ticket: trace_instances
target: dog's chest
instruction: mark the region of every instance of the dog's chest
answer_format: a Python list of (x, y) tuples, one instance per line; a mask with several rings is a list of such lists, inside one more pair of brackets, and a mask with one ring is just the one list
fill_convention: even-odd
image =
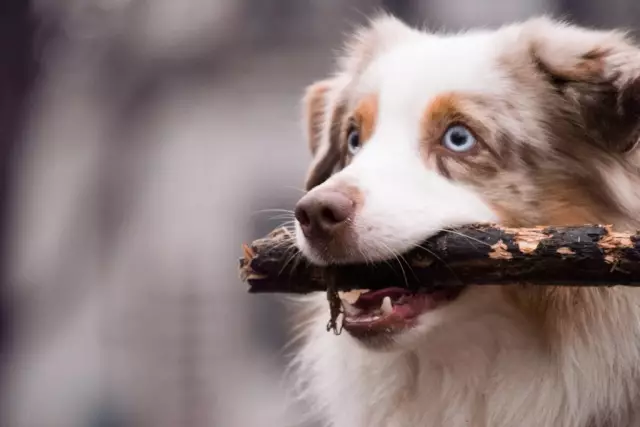
[[(484, 410), (481, 396), (464, 386), (458, 387), (450, 382), (445, 371), (431, 368), (429, 373), (417, 372), (415, 362), (410, 356), (405, 360), (394, 360), (377, 369), (362, 368), (360, 379), (345, 373), (341, 374), (336, 372), (334, 378), (326, 377), (326, 381), (334, 381), (334, 392), (330, 392), (329, 414), (335, 427), (372, 427), (411, 426), (484, 427)], [(351, 381), (343, 381), (346, 377)]]
[[(434, 360), (432, 355), (422, 351), (395, 353), (373, 353), (362, 348), (347, 335), (336, 336), (326, 332), (323, 318), (301, 356), (309, 377), (311, 398), (318, 403), (332, 427), (400, 427), (411, 426), (440, 427), (534, 427), (560, 426), (565, 427), (629, 427), (627, 422), (596, 421), (593, 416), (596, 404), (582, 400), (586, 395), (577, 388), (568, 387), (564, 379), (554, 374), (559, 370), (541, 360), (525, 341), (517, 341), (516, 335), (500, 336), (494, 327), (494, 343), (499, 342), (498, 349), (489, 345), (493, 341), (486, 337), (475, 341), (469, 337), (467, 347), (456, 344), (457, 354), (447, 354), (450, 363), (442, 363), (444, 359)], [(509, 327), (505, 324), (501, 329), (508, 332)], [(475, 342), (487, 343), (483, 347)]]

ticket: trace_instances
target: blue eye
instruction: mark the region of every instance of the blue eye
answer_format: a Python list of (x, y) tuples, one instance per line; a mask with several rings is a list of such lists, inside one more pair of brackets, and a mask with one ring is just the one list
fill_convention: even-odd
[(353, 126), (349, 131), (347, 138), (347, 142), (349, 151), (354, 156), (361, 147), (360, 139), (360, 135), (358, 129)]
[(475, 138), (469, 129), (461, 125), (455, 125), (448, 128), (442, 139), (442, 144), (448, 149), (455, 152), (464, 152), (468, 151), (474, 147), (476, 143), (476, 139)]

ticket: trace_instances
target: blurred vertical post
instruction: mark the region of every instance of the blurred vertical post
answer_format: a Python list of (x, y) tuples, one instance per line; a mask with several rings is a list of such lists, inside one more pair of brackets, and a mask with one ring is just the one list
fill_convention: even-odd
[(5, 363), (10, 344), (11, 318), (11, 310), (6, 297), (7, 287), (6, 283), (7, 219), (11, 198), (12, 172), (12, 159), (19, 148), (22, 137), (25, 114), (28, 106), (28, 98), (36, 70), (36, 61), (34, 49), (35, 24), (31, 12), (31, 2), (27, 0), (3, 0), (0, 4), (0, 82), (0, 375), (4, 374)]

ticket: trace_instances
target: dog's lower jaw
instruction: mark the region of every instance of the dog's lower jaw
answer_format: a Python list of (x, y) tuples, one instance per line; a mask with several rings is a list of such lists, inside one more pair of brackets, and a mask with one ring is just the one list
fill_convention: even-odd
[[(306, 340), (298, 356), (298, 375), (308, 383), (308, 396), (322, 411), (329, 424), (335, 427), (429, 426), (544, 427), (551, 426), (574, 427), (630, 427), (640, 425), (636, 392), (640, 392), (637, 363), (640, 357), (639, 290), (627, 288), (599, 289), (572, 289), (573, 294), (565, 300), (561, 293), (546, 312), (546, 318), (536, 318), (533, 311), (522, 310), (515, 299), (496, 287), (471, 288), (468, 296), (432, 318), (425, 316), (420, 327), (408, 334), (401, 335), (391, 351), (382, 352), (369, 349), (347, 334), (336, 336), (326, 332), (327, 306), (323, 295), (308, 303), (315, 308), (305, 335)], [(534, 295), (527, 303), (536, 304)]]

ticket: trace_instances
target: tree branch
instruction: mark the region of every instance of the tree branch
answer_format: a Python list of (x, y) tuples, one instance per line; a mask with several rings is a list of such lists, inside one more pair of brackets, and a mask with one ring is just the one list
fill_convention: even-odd
[(392, 286), (402, 286), (412, 289), (434, 289), (471, 284), (516, 284), (586, 286), (610, 286), (617, 285), (640, 286), (640, 233), (615, 232), (610, 226), (591, 225), (570, 227), (509, 228), (496, 225), (472, 225), (437, 234), (403, 256), (403, 261), (397, 260), (377, 263), (322, 267), (312, 265), (302, 257), (295, 246), (293, 237), (286, 229), (277, 229), (265, 238), (254, 241), (250, 246), (244, 245), (244, 257), (240, 263), (241, 278), (248, 283), (250, 293), (307, 293), (326, 290), (379, 289)]

